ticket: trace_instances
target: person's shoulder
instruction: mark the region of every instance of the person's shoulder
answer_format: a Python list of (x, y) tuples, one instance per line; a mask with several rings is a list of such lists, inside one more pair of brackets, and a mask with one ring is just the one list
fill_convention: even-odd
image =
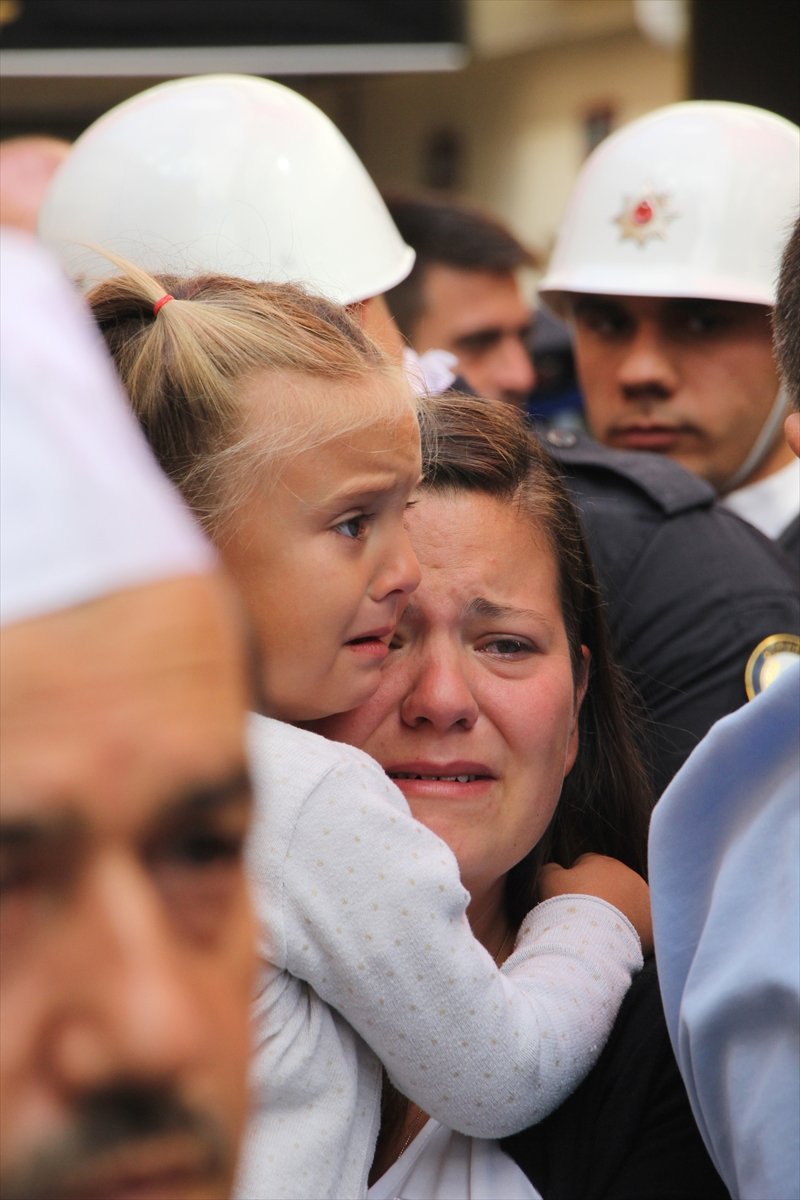
[(353, 746), (327, 739), (314, 732), (274, 719), (251, 713), (248, 717), (247, 740), (251, 764), (262, 773), (266, 772), (273, 778), (287, 781), (300, 778), (307, 782), (330, 773), (351, 773), (356, 777), (369, 776), (385, 779), (383, 771), (370, 756)]
[(247, 731), (247, 748), (258, 809), (268, 804), (272, 820), (281, 812), (287, 817), (303, 805), (314, 792), (319, 802), (326, 796), (349, 794), (353, 803), (368, 796), (379, 796), (390, 801), (395, 808), (407, 812), (407, 806), (401, 794), (374, 759), (356, 747), (328, 739), (308, 730), (256, 714), (249, 714)]
[(257, 714), (249, 714), (247, 730), (247, 750), (253, 787), (254, 809), (250, 835), (251, 854), (260, 874), (265, 868), (262, 861), (280, 859), (295, 838), (299, 823), (310, 820), (336, 806), (344, 813), (357, 814), (369, 798), (380, 801), (381, 808), (407, 813), (406, 801), (375, 761), (357, 748), (329, 740), (315, 733)]
[(716, 494), (709, 484), (662, 455), (635, 451), (617, 451), (604, 446), (589, 436), (578, 431), (552, 429), (539, 434), (542, 443), (559, 463), (567, 476), (587, 485), (592, 483), (609, 493), (615, 493), (645, 503), (670, 516), (687, 510), (715, 508)]
[[(664, 579), (686, 573), (693, 579), (711, 577), (737, 595), (781, 596), (793, 632), (797, 624), (797, 599), (794, 577), (786, 556), (774, 542), (720, 503), (711, 485), (670, 460), (658, 454), (612, 450), (578, 432), (551, 430), (541, 438), (561, 467), (573, 499), (581, 514), (602, 583), (622, 587), (642, 563), (659, 562), (658, 587), (664, 586)], [(701, 588), (695, 592), (698, 603), (705, 604)]]
[[(673, 1200), (701, 1196), (718, 1199), (728, 1196), (705, 1150), (692, 1115), (666, 1028), (655, 961), (651, 957), (634, 980), (624, 1000), (609, 1039), (597, 1063), (574, 1093), (543, 1122), (503, 1142), (503, 1146), (541, 1192), (552, 1200), (572, 1200), (578, 1194), (588, 1200)], [(580, 1156), (573, 1154), (576, 1144), (583, 1148)]]

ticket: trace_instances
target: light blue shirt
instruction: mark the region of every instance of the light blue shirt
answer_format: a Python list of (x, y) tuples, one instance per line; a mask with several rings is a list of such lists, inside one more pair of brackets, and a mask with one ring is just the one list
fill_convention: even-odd
[(679, 772), (656, 807), (650, 833), (650, 874), (656, 953), (667, 1024), (694, 1113), (711, 1156), (732, 1195), (757, 1200), (789, 1200), (800, 1196), (800, 664), (788, 668), (767, 690), (744, 707), (716, 724)]

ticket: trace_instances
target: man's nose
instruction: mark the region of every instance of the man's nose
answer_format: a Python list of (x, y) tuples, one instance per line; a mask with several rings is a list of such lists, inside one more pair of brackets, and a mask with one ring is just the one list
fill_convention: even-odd
[(534, 388), (536, 378), (532, 360), (527, 347), (518, 335), (507, 335), (501, 340), (496, 349), (494, 364), (495, 394), (501, 399), (511, 395), (515, 398), (526, 396)]
[(625, 397), (634, 400), (647, 396), (649, 398), (667, 398), (677, 389), (678, 379), (676, 367), (668, 345), (656, 327), (643, 324), (638, 326), (626, 345), (619, 363), (617, 376), (620, 390)]
[(64, 948), (58, 965), (68, 978), (52, 980), (56, 992), (63, 991), (64, 1003), (52, 1021), (48, 1049), (51, 1065), (66, 1091), (90, 1091), (121, 1079), (146, 1082), (175, 1078), (198, 1060), (209, 1031), (202, 1028), (201, 1009), (190, 964), (192, 950), (181, 942), (146, 871), (132, 858), (113, 853), (91, 867), (91, 878), (75, 900), (76, 910), (64, 935)]

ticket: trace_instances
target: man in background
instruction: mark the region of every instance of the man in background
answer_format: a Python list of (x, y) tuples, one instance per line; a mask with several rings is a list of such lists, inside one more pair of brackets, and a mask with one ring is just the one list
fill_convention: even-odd
[(604, 444), (620, 451), (649, 450), (670, 458), (707, 481), (729, 508), (780, 543), (797, 564), (800, 547), (800, 465), (785, 444), (782, 428), (788, 409), (773, 352), (770, 321), (780, 258), (800, 203), (800, 130), (789, 121), (761, 109), (725, 102), (686, 102), (655, 111), (616, 132), (594, 151), (578, 176), (540, 292), (546, 302), (570, 323), (589, 430)]
[(229, 1194), (245, 1109), (253, 938), (241, 856), (251, 805), (243, 748), (246, 691), (239, 623), (209, 548), (148, 453), (96, 333), (65, 278), (32, 241), (3, 230), (0, 294), (2, 452), (0, 565), (2, 776), (0, 814), (0, 1192), (5, 1200), (122, 1200), (224, 1200)]
[(520, 287), (520, 271), (536, 266), (536, 258), (500, 221), (479, 208), (430, 196), (388, 195), (387, 207), (402, 237), (417, 253), (411, 273), (387, 293), (387, 302), (400, 331), (418, 354), (441, 348), (456, 356), (458, 373), (477, 394), (515, 404), (524, 408), (535, 381), (530, 349), (533, 315)]

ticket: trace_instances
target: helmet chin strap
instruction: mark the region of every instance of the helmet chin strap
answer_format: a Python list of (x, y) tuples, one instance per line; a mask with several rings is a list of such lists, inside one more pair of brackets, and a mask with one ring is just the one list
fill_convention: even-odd
[(781, 384), (778, 390), (773, 404), (758, 435), (741, 465), (727, 481), (720, 494), (726, 495), (742, 485), (764, 460), (772, 448), (776, 434), (788, 413), (789, 403), (785, 387)]

